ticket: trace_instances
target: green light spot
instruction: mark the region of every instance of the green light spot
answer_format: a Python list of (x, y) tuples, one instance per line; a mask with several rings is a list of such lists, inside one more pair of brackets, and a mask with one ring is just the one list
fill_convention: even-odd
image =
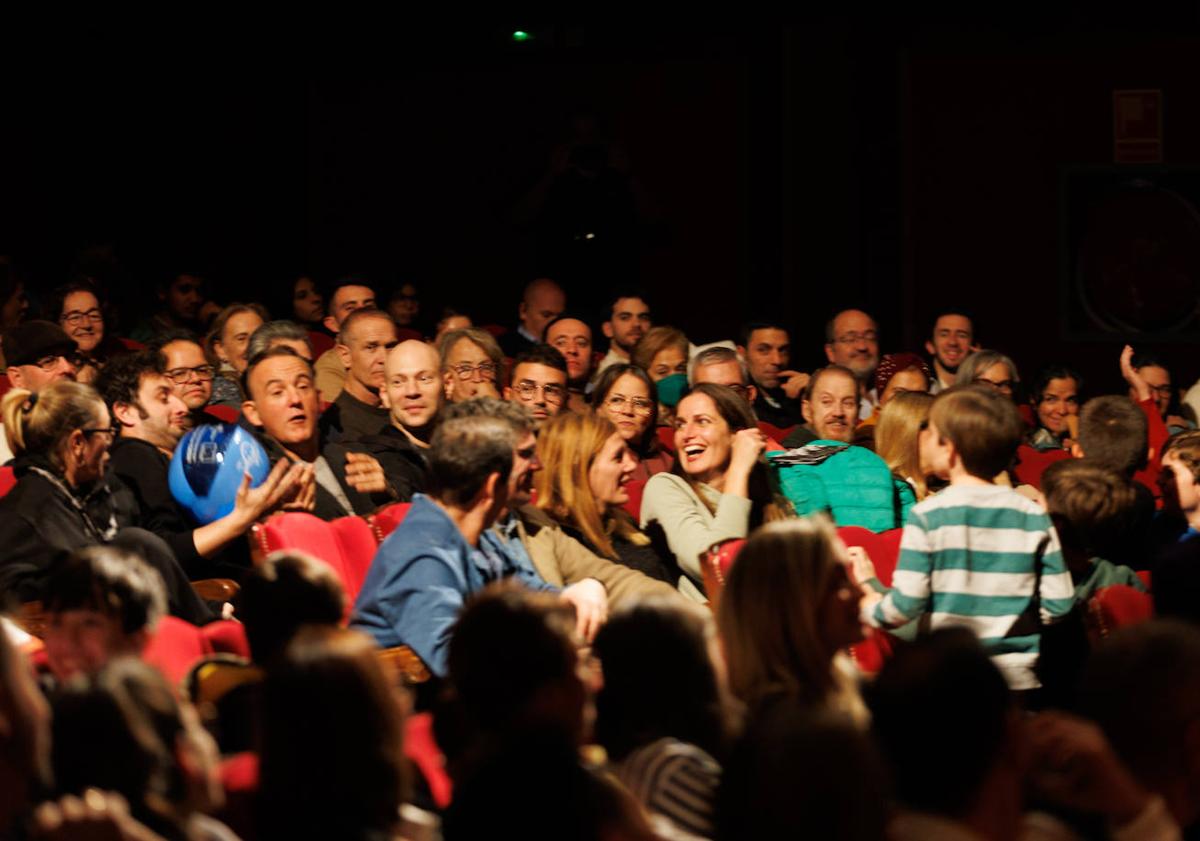
[(525, 31), (517, 30), (512, 33), (512, 40), (519, 42), (524, 42), (532, 39), (533, 35), (530, 33)]

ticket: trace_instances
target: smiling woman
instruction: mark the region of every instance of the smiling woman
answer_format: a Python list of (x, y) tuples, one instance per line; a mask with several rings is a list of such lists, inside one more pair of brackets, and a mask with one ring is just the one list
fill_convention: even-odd
[(770, 502), (770, 493), (760, 480), (759, 458), (766, 444), (745, 401), (728, 387), (705, 383), (696, 386), (677, 406), (675, 442), (679, 459), (672, 473), (658, 473), (647, 483), (641, 509), (642, 528), (652, 535), (662, 535), (685, 577), (678, 582), (682, 593), (703, 600), (697, 585), (702, 581), (700, 558), (715, 542), (746, 536), (755, 520), (761, 520), (761, 505)]
[(79, 363), (76, 376), (78, 382), (92, 383), (100, 370), (111, 357), (127, 351), (120, 341), (106, 334), (105, 307), (96, 288), (87, 279), (79, 279), (61, 286), (52, 293), (46, 313), (47, 319), (57, 322), (78, 345)]
[(638, 464), (633, 475), (633, 479), (645, 481), (652, 475), (670, 470), (674, 464), (674, 456), (662, 447), (656, 434), (658, 415), (658, 404), (655, 384), (648, 374), (638, 366), (622, 363), (614, 363), (603, 370), (596, 381), (591, 397), (593, 412), (609, 420), (637, 458)]

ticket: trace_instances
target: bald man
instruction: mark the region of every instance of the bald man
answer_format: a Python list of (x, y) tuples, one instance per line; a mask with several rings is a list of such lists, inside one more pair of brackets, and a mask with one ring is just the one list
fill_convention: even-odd
[(431, 345), (417, 340), (400, 342), (388, 352), (385, 363), (383, 387), (380, 392), (383, 403), (389, 413), (389, 424), (378, 434), (367, 436), (360, 442), (382, 465), (391, 491), (401, 501), (410, 501), (415, 492), (425, 491), (428, 481), (428, 465), (425, 454), (445, 400), (438, 353)]
[(517, 329), (504, 334), (499, 341), (506, 356), (514, 357), (533, 346), (542, 342), (546, 326), (564, 311), (566, 306), (566, 296), (560, 286), (549, 278), (540, 278), (534, 280), (525, 287), (521, 303), (518, 308), (519, 323)]

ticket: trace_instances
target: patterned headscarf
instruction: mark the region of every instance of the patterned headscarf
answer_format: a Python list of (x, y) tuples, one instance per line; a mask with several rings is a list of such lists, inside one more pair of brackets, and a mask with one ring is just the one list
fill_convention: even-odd
[(891, 379), (899, 372), (913, 368), (920, 370), (925, 377), (928, 385), (933, 379), (932, 371), (924, 360), (915, 353), (905, 353), (887, 354), (883, 356), (875, 372), (875, 386), (877, 395), (882, 395)]

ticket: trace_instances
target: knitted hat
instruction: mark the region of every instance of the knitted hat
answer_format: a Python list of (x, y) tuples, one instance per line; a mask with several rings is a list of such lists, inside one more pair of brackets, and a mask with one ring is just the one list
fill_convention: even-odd
[(891, 379), (899, 372), (910, 369), (918, 369), (926, 377), (927, 386), (933, 379), (932, 371), (924, 360), (918, 354), (906, 353), (887, 354), (882, 357), (875, 373), (875, 386), (877, 395), (882, 395)]

